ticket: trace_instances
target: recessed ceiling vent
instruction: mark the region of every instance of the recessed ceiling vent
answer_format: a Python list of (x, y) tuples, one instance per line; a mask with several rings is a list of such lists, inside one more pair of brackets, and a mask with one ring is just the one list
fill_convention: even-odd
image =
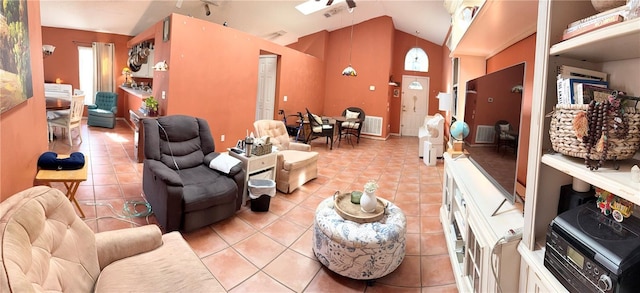
[(342, 7), (339, 8), (335, 8), (327, 11), (323, 14), (325, 17), (325, 18), (329, 18), (339, 13), (345, 9)]

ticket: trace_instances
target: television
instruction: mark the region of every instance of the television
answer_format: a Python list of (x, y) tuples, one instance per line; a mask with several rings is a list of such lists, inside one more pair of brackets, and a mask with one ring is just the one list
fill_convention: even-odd
[(516, 192), (518, 150), (520, 135), (521, 114), (525, 64), (522, 63), (467, 81), (466, 86), (464, 120), (470, 128), (469, 134), (464, 140), (464, 147), (470, 160), (501, 192), (507, 201), (513, 204), (517, 200), (521, 201)]

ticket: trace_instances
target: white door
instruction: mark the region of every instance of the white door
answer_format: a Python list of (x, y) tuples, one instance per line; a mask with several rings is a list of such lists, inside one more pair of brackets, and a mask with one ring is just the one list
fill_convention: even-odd
[(400, 132), (401, 136), (418, 136), (419, 127), (423, 124), (424, 118), (428, 112), (429, 77), (410, 76), (404, 75), (402, 81), (401, 107), (400, 124)]
[(269, 119), (274, 119), (275, 95), (277, 63), (277, 56), (273, 55), (261, 55), (259, 61), (259, 70), (256, 109), (256, 120)]

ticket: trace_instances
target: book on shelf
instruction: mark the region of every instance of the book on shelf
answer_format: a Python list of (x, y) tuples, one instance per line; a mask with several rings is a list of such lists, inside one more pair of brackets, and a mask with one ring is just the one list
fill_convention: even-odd
[(582, 87), (582, 94), (583, 104), (587, 104), (594, 100), (597, 102), (602, 102), (606, 100), (611, 94), (614, 90), (607, 88), (600, 87), (595, 85), (588, 84), (584, 84), (580, 87)]
[(565, 29), (561, 39), (564, 41), (583, 34), (621, 22), (625, 19), (623, 16), (618, 14), (614, 14), (596, 21), (577, 28), (571, 28)]
[(624, 5), (608, 10), (599, 13), (582, 19), (577, 20), (571, 23), (566, 27), (569, 29), (576, 29), (598, 21), (604, 19), (613, 15), (623, 15), (628, 7)]
[(589, 103), (593, 96), (592, 92), (584, 95), (584, 86), (596, 87), (604, 89), (608, 89), (608, 82), (604, 81), (588, 79), (574, 78), (563, 78), (562, 75), (558, 75), (557, 82), (557, 86), (558, 104), (580, 104)]

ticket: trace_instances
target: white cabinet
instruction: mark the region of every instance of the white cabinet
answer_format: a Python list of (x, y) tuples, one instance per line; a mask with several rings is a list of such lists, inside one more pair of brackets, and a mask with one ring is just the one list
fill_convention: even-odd
[(559, 292), (566, 291), (543, 265), (545, 238), (545, 232), (550, 222), (556, 216), (561, 186), (572, 182), (574, 177), (606, 190), (640, 205), (640, 183), (631, 183), (630, 168), (634, 164), (630, 161), (622, 161), (617, 171), (612, 162), (605, 163), (599, 170), (591, 171), (584, 166), (584, 160), (570, 157), (550, 152), (549, 119), (544, 116), (553, 109), (557, 101), (556, 92), (556, 81), (557, 69), (562, 65), (566, 65), (607, 72), (611, 88), (622, 90), (633, 96), (640, 96), (640, 45), (640, 18), (602, 28), (565, 41), (561, 41), (563, 30), (572, 22), (596, 14), (590, 1), (539, 1), (533, 97), (531, 120), (530, 151), (529, 150), (525, 211), (525, 225), (523, 240), (518, 248), (523, 260), (522, 271), (527, 273), (521, 283), (521, 291), (537, 290), (545, 285), (550, 291)]
[(155, 65), (154, 60), (154, 50), (150, 50), (150, 54), (147, 57), (147, 62), (143, 64), (140, 66), (140, 70), (136, 72), (132, 72), (132, 77), (145, 78), (153, 78), (153, 75), (154, 71), (153, 66)]
[[(508, 230), (522, 228), (523, 224), (522, 209), (509, 203), (505, 203), (493, 217), (492, 215), (504, 199), (500, 192), (481, 172), (468, 158), (462, 158), (453, 159), (449, 153), (444, 153), (445, 165), (443, 188), (443, 202), (440, 213), (441, 220), (457, 285), (460, 292), (516, 292), (518, 287), (520, 260), (517, 250), (518, 241), (505, 242), (502, 238)], [(500, 290), (498, 289), (496, 280), (499, 280)]]
[(238, 159), (242, 162), (245, 173), (245, 186), (243, 194), (243, 204), (246, 204), (249, 199), (248, 188), (248, 181), (251, 179), (268, 179), (275, 180), (276, 176), (277, 152), (274, 152), (260, 156), (254, 155), (250, 157), (246, 157), (244, 154), (240, 154), (230, 151), (229, 150), (229, 155)]

